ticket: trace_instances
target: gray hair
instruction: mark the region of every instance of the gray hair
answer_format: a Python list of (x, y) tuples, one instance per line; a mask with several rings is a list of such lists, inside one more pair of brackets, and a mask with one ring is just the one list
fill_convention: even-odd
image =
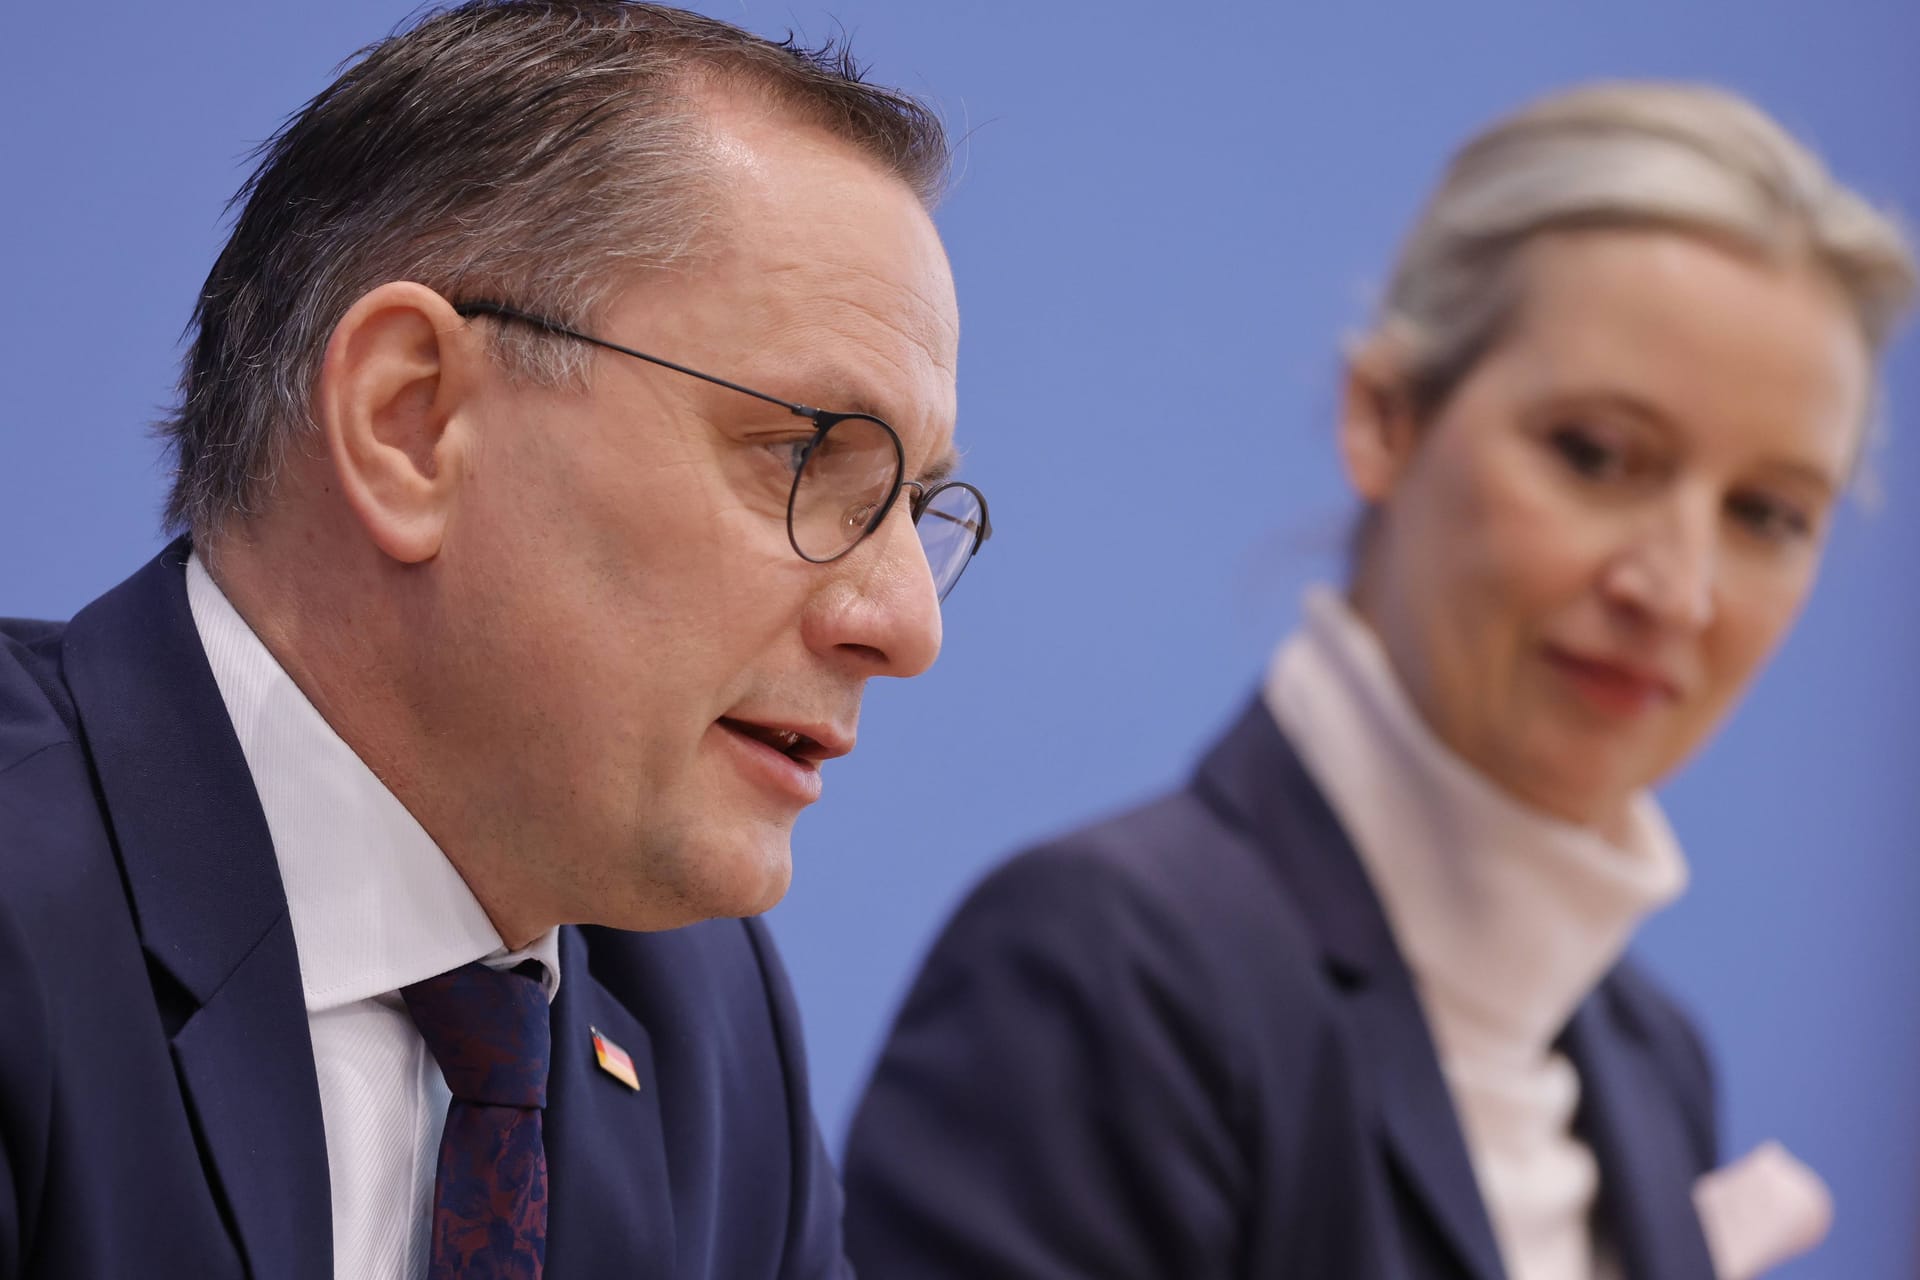
[(1503, 336), (1521, 297), (1518, 262), (1533, 237), (1558, 230), (1633, 228), (1675, 231), (1707, 238), (1770, 261), (1809, 261), (1827, 273), (1842, 291), (1871, 354), (1878, 356), (1915, 291), (1914, 251), (1895, 221), (1834, 180), (1820, 160), (1760, 109), (1735, 94), (1709, 86), (1665, 83), (1600, 83), (1549, 96), (1494, 123), (1456, 153), (1402, 249), (1369, 338), (1385, 341), (1417, 418), (1440, 408), (1474, 366)]
[[(194, 307), (177, 408), (156, 427), (175, 463), (165, 522), (201, 535), (264, 510), (287, 448), (313, 428), (309, 399), (328, 338), (354, 300), (388, 280), (413, 279), (456, 301), (489, 294), (573, 326), (583, 325), (637, 269), (683, 263), (708, 241), (721, 213), (696, 90), (713, 82), (756, 94), (797, 121), (826, 129), (868, 155), (931, 207), (946, 183), (950, 152), (935, 113), (909, 95), (867, 84), (845, 48), (769, 41), (719, 21), (667, 7), (616, 0), (478, 0), (442, 11), (367, 49), (259, 150), (257, 168), (233, 200), (239, 215)], [(583, 377), (583, 351), (502, 325), (492, 341), (514, 375), (552, 383)]]

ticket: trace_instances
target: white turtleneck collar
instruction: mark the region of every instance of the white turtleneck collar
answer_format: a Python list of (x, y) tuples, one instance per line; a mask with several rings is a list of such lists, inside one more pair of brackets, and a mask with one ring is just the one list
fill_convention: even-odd
[(1267, 704), (1341, 820), (1381, 898), (1401, 950), (1430, 1004), (1445, 1008), (1444, 1045), (1537, 1056), (1545, 1052), (1579, 1004), (1617, 960), (1639, 920), (1678, 897), (1687, 883), (1687, 865), (1655, 801), (1642, 793), (1631, 802), (1623, 843), (1530, 808), (1505, 793), (1440, 742), (1411, 704), (1373, 632), (1336, 593), (1323, 588), (1308, 594), (1305, 625), (1277, 653), (1266, 688)]
[[(1265, 702), (1350, 837), (1414, 977), (1508, 1274), (1515, 1280), (1588, 1280), (1617, 1273), (1593, 1240), (1590, 1223), (1600, 1175), (1590, 1150), (1572, 1130), (1581, 1088), (1576, 1071), (1553, 1046), (1574, 1011), (1616, 962), (1639, 921), (1680, 895), (1688, 872), (1673, 834), (1651, 796), (1633, 798), (1622, 841), (1533, 810), (1503, 792), (1439, 741), (1410, 702), (1374, 633), (1335, 592), (1322, 588), (1308, 594), (1305, 626), (1278, 649), (1265, 688)], [(1698, 1180), (1693, 1195), (1722, 1280), (1747, 1280), (1819, 1242), (1831, 1218), (1830, 1200), (1818, 1177), (1774, 1143)]]
[(1592, 1151), (1573, 1130), (1581, 1090), (1576, 1070), (1553, 1045), (1574, 1011), (1617, 960), (1640, 918), (1678, 897), (1688, 877), (1677, 843), (1651, 797), (1633, 799), (1623, 842), (1531, 809), (1502, 791), (1440, 743), (1411, 704), (1373, 632), (1336, 594), (1323, 588), (1308, 595), (1305, 626), (1278, 650), (1265, 688), (1267, 704), (1351, 838), (1416, 983), (1506, 1269), (1515, 1280), (1590, 1280), (1613, 1271), (1597, 1252), (1590, 1223), (1600, 1177)]

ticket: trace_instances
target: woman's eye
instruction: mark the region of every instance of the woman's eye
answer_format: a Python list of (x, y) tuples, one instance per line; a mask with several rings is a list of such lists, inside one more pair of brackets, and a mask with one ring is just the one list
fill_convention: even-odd
[(1588, 429), (1574, 426), (1565, 426), (1555, 430), (1548, 436), (1552, 448), (1573, 471), (1584, 478), (1598, 480), (1618, 477), (1627, 470), (1627, 456), (1623, 450), (1604, 440)]
[(1812, 532), (1813, 522), (1806, 512), (1793, 505), (1760, 493), (1732, 494), (1727, 503), (1728, 512), (1738, 521), (1764, 540), (1783, 542), (1804, 538)]

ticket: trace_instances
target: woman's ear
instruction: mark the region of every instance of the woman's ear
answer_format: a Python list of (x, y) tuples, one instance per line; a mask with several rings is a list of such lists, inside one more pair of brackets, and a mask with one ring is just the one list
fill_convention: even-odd
[(314, 391), (314, 409), (329, 461), (346, 502), (379, 550), (401, 563), (421, 563), (438, 553), (463, 475), (470, 423), (461, 411), (471, 395), (484, 350), (463, 318), (436, 291), (412, 282), (388, 282), (364, 294), (343, 315), (330, 336)]
[(1400, 364), (1384, 340), (1375, 338), (1355, 346), (1347, 356), (1339, 428), (1339, 446), (1346, 474), (1359, 497), (1369, 505), (1379, 506), (1389, 498), (1413, 456), (1417, 441), (1417, 431)]

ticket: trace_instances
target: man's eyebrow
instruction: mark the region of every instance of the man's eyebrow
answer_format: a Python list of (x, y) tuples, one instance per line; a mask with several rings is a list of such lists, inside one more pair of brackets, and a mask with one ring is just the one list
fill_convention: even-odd
[(795, 385), (805, 388), (812, 396), (787, 397), (830, 413), (857, 414), (892, 421), (881, 405), (860, 386), (839, 370), (813, 370), (804, 372), (796, 379)]
[[(813, 390), (819, 398), (810, 403), (826, 412), (863, 414), (893, 425), (897, 421), (855, 381), (841, 369), (813, 369), (802, 376), (801, 384)], [(929, 489), (951, 478), (958, 472), (961, 454), (950, 446), (945, 452), (922, 468), (911, 478)]]
[(931, 488), (951, 478), (958, 469), (960, 458), (956, 450), (949, 449), (937, 459), (921, 469), (914, 479), (926, 488)]

